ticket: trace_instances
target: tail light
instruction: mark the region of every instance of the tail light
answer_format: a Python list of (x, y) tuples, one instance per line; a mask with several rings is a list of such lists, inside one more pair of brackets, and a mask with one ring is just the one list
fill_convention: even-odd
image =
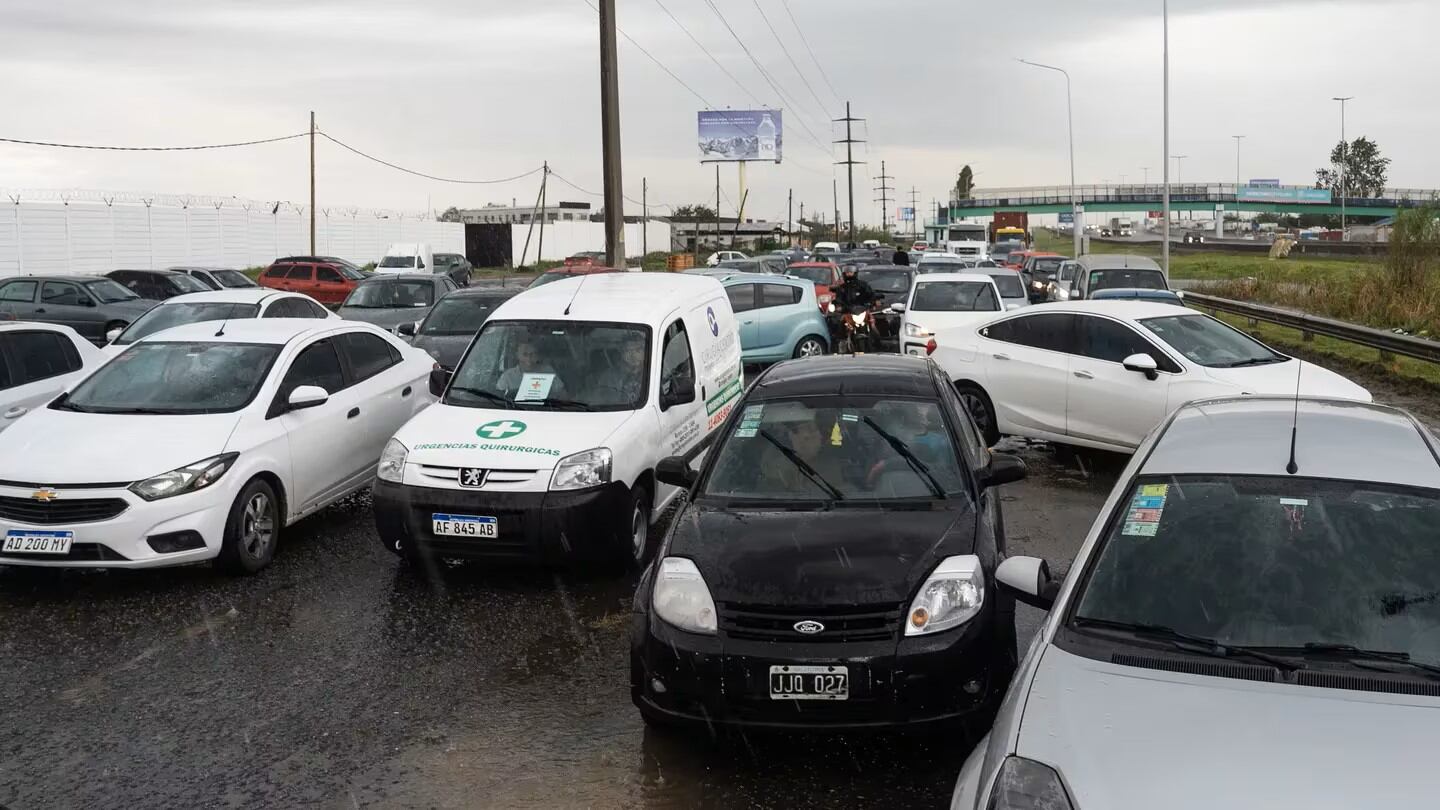
[(934, 338), (929, 339), (925, 345), (927, 356), (933, 354), (938, 347), (938, 346)]

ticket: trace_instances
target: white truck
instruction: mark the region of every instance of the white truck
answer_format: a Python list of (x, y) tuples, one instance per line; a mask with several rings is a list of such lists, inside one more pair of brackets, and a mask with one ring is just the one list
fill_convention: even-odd
[(1111, 218), (1109, 227), (1110, 235), (1118, 237), (1129, 237), (1134, 235), (1134, 224), (1132, 219), (1120, 217)]
[(982, 260), (988, 258), (989, 251), (986, 225), (967, 223), (952, 223), (946, 226), (945, 238), (943, 242), (944, 250), (964, 258)]

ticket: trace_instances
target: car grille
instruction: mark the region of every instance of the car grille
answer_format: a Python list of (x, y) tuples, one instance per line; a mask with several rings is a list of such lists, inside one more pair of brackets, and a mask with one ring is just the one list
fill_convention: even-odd
[[(718, 605), (720, 630), (729, 638), (749, 640), (824, 643), (888, 640), (896, 637), (904, 609), (903, 604), (891, 603), (845, 606), (762, 606), (723, 602)], [(803, 621), (819, 622), (825, 628), (821, 633), (805, 634), (797, 631), (793, 625)]]
[(46, 503), (29, 498), (0, 496), (0, 518), (35, 525), (54, 525), (103, 521), (114, 517), (125, 511), (128, 505), (124, 500), (116, 498), (78, 499), (61, 498)]

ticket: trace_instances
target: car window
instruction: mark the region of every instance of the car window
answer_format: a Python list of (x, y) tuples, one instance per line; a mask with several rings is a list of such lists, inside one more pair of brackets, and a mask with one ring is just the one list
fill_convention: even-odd
[(277, 345), (195, 341), (177, 342), (158, 340), (140, 342), (128, 348), (79, 384), (64, 400), (53, 403), (51, 407), (92, 413), (169, 414), (229, 413), (241, 409), (252, 400), (265, 380), (279, 349)]
[(1049, 313), (1045, 314), (1024, 315), (999, 322), (982, 329), (981, 334), (989, 339), (1046, 350), (1069, 353), (1073, 351), (1074, 344), (1075, 316), (1068, 314)]
[(211, 287), (193, 276), (186, 274), (177, 274), (160, 277), (168, 282), (171, 292), (178, 294), (209, 291)]
[(222, 269), (210, 271), (209, 275), (223, 288), (252, 288), (256, 285), (249, 277), (239, 271)]
[(922, 280), (916, 283), (912, 304), (909, 309), (916, 312), (958, 312), (997, 311), (1001, 309), (994, 292), (994, 287), (990, 282), (967, 281), (926, 281)]
[(0, 288), (0, 301), (19, 302), (24, 302), (28, 303), (33, 301), (38, 284), (33, 281), (13, 281)]
[(285, 318), (308, 317), (308, 313), (304, 314), (297, 313), (294, 299), (280, 299), (271, 303), (266, 309), (262, 317), (265, 318)]
[(217, 290), (222, 289), (222, 285), (207, 273), (203, 271), (194, 270), (184, 271), (189, 276), (197, 281), (209, 290)]
[(431, 306), (434, 302), (434, 285), (428, 280), (392, 280), (377, 276), (377, 280), (371, 280), (357, 286), (346, 299), (343, 306), (348, 307), (393, 309), (422, 308)]
[(76, 285), (68, 283), (46, 281), (41, 286), (41, 303), (56, 305), (83, 305), (84, 301), (89, 299), (84, 298)]
[(773, 284), (758, 284), (760, 297), (759, 304), (761, 308), (796, 304), (801, 300), (802, 292), (799, 287), (789, 285)]
[(287, 279), (302, 280), (310, 280), (312, 277), (312, 267), (309, 265), (293, 265), (288, 271), (286, 275)]
[(664, 392), (677, 385), (687, 383), (693, 388), (695, 380), (693, 361), (687, 334), (683, 320), (677, 320), (666, 329), (662, 352), (660, 384), (660, 390)]
[(1135, 269), (1092, 270), (1089, 276), (1089, 290), (1092, 292), (1105, 289), (1126, 289), (1131, 288), (1161, 290), (1168, 288), (1163, 272), (1157, 270)]
[(301, 299), (300, 302), (305, 312), (296, 317), (304, 317), (320, 319), (324, 319), (329, 317), (329, 311), (319, 304), (313, 301), (306, 299)]
[(316, 279), (319, 281), (334, 283), (343, 283), (344, 280), (338, 271), (332, 268), (324, 266), (318, 266), (316, 269)]
[(319, 386), (332, 395), (345, 388), (344, 375), (332, 341), (327, 338), (310, 345), (298, 355), (287, 372), (277, 394), (277, 402), (284, 404), (295, 388), (304, 385)]
[[(13, 384), (18, 386), (76, 371), (82, 367), (82, 361), (72, 342), (63, 335), (48, 331), (15, 331), (0, 334), (0, 345), (4, 346), (15, 364), (17, 376)], [(0, 367), (4, 366), (3, 358), (0, 358)]]
[(103, 279), (84, 283), (85, 289), (102, 303), (106, 304), (130, 300), (136, 300), (137, 296), (123, 286), (110, 279)]
[(259, 307), (253, 304), (189, 301), (163, 304), (151, 309), (133, 322), (115, 339), (114, 345), (121, 346), (127, 345), (164, 330), (187, 324), (206, 321), (255, 318)]
[(504, 299), (499, 297), (477, 296), (448, 296), (439, 301), (421, 325), (419, 333), (423, 335), (474, 335), (484, 323), (486, 319)]
[(289, 270), (293, 269), (293, 265), (289, 264), (275, 264), (265, 270), (262, 276), (271, 279), (287, 278)]
[(727, 286), (726, 291), (734, 313), (739, 313), (754, 309), (756, 305), (756, 285), (746, 283)]
[(378, 265), (379, 268), (395, 269), (407, 269), (417, 267), (417, 257), (410, 255), (389, 255), (382, 258)]
[(1078, 319), (1079, 331), (1076, 349), (1073, 353), (1108, 362), (1121, 363), (1128, 357), (1135, 354), (1147, 354), (1154, 359), (1161, 370), (1177, 374), (1181, 370), (1168, 356), (1128, 326), (1118, 322), (1099, 317), (1082, 315)]
[(1003, 298), (1024, 298), (1026, 295), (1022, 280), (1017, 273), (1007, 271), (1005, 273), (990, 275)]
[(337, 336), (337, 342), (347, 358), (353, 377), (353, 382), (359, 382), (374, 376), (400, 362), (401, 357), (398, 351), (385, 340), (376, 335), (359, 332), (351, 332)]
[(1231, 368), (1279, 363), (1290, 359), (1277, 353), (1245, 334), (1203, 314), (1192, 314), (1142, 319), (1139, 323), (1181, 354), (1198, 365), (1217, 368)]

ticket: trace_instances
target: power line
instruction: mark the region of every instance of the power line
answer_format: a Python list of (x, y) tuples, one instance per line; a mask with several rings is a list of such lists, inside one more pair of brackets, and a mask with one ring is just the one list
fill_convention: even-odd
[(752, 0), (758, 12), (775, 39), (785, 57), (795, 71), (817, 105), (823, 115), (825, 111), (825, 104), (821, 101), (793, 58), (766, 15), (758, 0)]
[(0, 138), (0, 142), (24, 145), (87, 150), (116, 151), (142, 151), (146, 152), (169, 151), (192, 151), (239, 147), (271, 143), (304, 137), (311, 133), (307, 132), (271, 138), (242, 142), (187, 146), (159, 146), (141, 147), (75, 144), (37, 141), (7, 138)]
[(428, 174), (403, 167), (361, 151), (337, 139), (325, 132), (317, 130), (316, 134), (357, 155), (399, 171), (434, 181), (463, 184), (497, 184), (515, 181), (542, 171), (542, 166), (512, 177), (480, 180), (446, 178)]
[(841, 103), (841, 99), (820, 63), (789, 7), (788, 0), (781, 0), (781, 4), (810, 56), (817, 70), (835, 98), (837, 103)]
[(764, 106), (758, 97), (746, 87), (732, 74), (719, 61), (660, 0), (655, 0), (656, 3), (701, 51), (738, 87), (758, 105)]

